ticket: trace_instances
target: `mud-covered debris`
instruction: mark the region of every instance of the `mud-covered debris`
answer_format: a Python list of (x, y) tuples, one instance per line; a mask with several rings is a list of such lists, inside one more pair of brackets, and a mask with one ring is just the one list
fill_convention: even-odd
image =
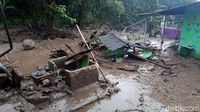
[(124, 67), (120, 67), (116, 69), (124, 71), (136, 72), (138, 70), (139, 66), (140, 65), (129, 66), (125, 65)]
[(170, 82), (168, 78), (164, 78), (164, 80), (163, 80), (165, 83)]
[(25, 108), (23, 103), (20, 103), (13, 108), (19, 112), (25, 112)]
[(123, 62), (123, 58), (115, 58), (115, 63), (119, 63)]
[(142, 104), (144, 102), (144, 98), (143, 94), (140, 94), (139, 102), (140, 101)]
[(198, 94), (199, 93), (200, 95), (200, 89), (199, 88), (195, 88)]
[(192, 95), (197, 96), (195, 95), (200, 95), (200, 89), (199, 88), (195, 88), (195, 91), (192, 92)]
[(51, 81), (48, 79), (46, 79), (42, 81), (43, 86), (50, 86), (51, 85)]
[(108, 89), (108, 92), (110, 96), (114, 94), (119, 92), (120, 90), (120, 88), (116, 87)]
[(52, 51), (51, 55), (50, 53), (51, 58), (57, 58), (65, 56), (66, 56), (70, 55), (65, 51), (61, 49), (53, 51)]
[(24, 49), (25, 50), (30, 50), (36, 47), (36, 46), (35, 42), (31, 39), (25, 39), (24, 41), (23, 39), (22, 46)]
[(117, 93), (121, 91), (122, 90), (118, 87), (115, 87), (113, 90), (114, 93)]
[(147, 69), (149, 71), (154, 71), (155, 70), (155, 66), (148, 66)]
[(108, 86), (108, 84), (104, 83), (100, 83), (100, 85), (99, 85), (102, 89), (106, 89)]
[(53, 90), (48, 88), (46, 88), (42, 90), (42, 94), (44, 95), (48, 95), (53, 92)]
[[(121, 91), (121, 89), (117, 87), (116, 86), (120, 83), (118, 82), (116, 83), (111, 84), (106, 88), (105, 92), (105, 96), (108, 96), (109, 97), (113, 95), (114, 94), (119, 93), (117, 92)], [(102, 96), (104, 96), (103, 94)]]
[(173, 73), (175, 72), (169, 69), (167, 69), (163, 71), (158, 75), (167, 76), (175, 74)]
[(27, 97), (25, 97), (26, 100), (31, 103), (35, 105), (40, 104), (44, 102), (50, 101), (51, 100), (50, 96), (44, 96), (42, 93), (38, 92), (37, 93)]
[(16, 94), (16, 90), (14, 89), (12, 90), (11, 90), (7, 92), (3, 90), (0, 90), (0, 102), (5, 102), (11, 98), (12, 96)]

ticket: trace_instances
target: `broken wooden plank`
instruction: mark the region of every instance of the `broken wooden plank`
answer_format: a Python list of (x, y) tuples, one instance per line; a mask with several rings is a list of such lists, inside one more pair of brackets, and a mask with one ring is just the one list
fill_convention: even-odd
[(75, 52), (69, 45), (65, 44), (65, 45), (73, 54), (77, 54)]
[(68, 65), (77, 61), (83, 57), (83, 55), (79, 56), (75, 58), (69, 60), (65, 62), (65, 65)]
[(171, 67), (167, 66), (161, 64), (148, 59), (143, 58), (139, 56), (133, 55), (139, 59), (146, 61), (148, 61), (148, 62), (156, 65), (162, 67), (166, 69), (171, 69), (169, 68)]

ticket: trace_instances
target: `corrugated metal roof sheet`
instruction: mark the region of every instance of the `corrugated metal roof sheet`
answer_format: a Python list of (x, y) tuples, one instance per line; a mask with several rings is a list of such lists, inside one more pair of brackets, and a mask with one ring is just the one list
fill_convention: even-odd
[(114, 35), (109, 34), (101, 37), (100, 38), (100, 39), (102, 43), (101, 47), (102, 46), (106, 46), (108, 49), (113, 51), (123, 47), (128, 47), (127, 43), (126, 43)]
[(140, 16), (152, 16), (167, 15), (183, 15), (186, 9), (189, 8), (196, 7), (200, 8), (200, 2), (197, 2), (190, 4), (176, 7), (164, 10), (151, 13), (149, 13), (137, 14)]

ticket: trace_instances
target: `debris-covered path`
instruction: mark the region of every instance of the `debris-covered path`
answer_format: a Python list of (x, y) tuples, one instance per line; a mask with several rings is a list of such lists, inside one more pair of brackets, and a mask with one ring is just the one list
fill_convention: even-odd
[[(107, 78), (114, 82), (119, 82), (118, 86), (121, 90), (120, 92), (108, 98), (103, 99), (92, 103), (83, 107), (77, 111), (86, 112), (84, 111), (93, 112), (110, 112), (128, 110), (126, 111), (153, 112), (166, 112), (168, 107), (178, 106), (185, 107), (189, 105), (195, 108), (199, 107), (200, 101), (200, 87), (199, 89), (200, 81), (199, 60), (191, 58), (184, 58), (179, 56), (171, 49), (167, 49), (163, 55), (160, 55), (160, 59), (164, 60), (165, 64), (171, 66), (172, 69), (168, 70), (147, 62), (131, 60), (127, 60), (124, 62), (119, 63), (109, 62), (101, 62), (101, 66), (102, 66)], [(48, 62), (49, 50), (44, 46), (42, 42), (37, 43), (38, 48), (28, 51), (24, 51), (19, 43), (15, 43), (15, 50), (8, 55), (9, 58), (13, 65), (19, 69), (25, 76), (30, 74), (33, 70), (44, 65)], [(62, 98), (51, 103), (45, 106), (43, 105), (37, 106), (27, 103), (20, 97), (13, 97), (1, 102), (0, 109), (4, 111), (9, 111), (9, 112), (22, 110), (27, 111), (42, 111), (40, 112), (49, 111), (53, 111), (64, 112), (69, 111), (70, 106), (67, 98)], [(96, 87), (95, 85), (91, 85), (78, 90), (73, 94), (76, 96), (72, 101), (76, 102), (72, 105), (80, 105), (91, 98), (95, 96), (95, 95)], [(76, 50), (77, 41), (69, 39), (55, 39), (53, 41), (58, 48), (65, 48), (64, 43), (71, 42), (70, 45)], [(118, 68), (127, 66), (132, 67), (136, 65), (140, 65), (139, 66), (136, 71), (127, 71), (118, 69)]]

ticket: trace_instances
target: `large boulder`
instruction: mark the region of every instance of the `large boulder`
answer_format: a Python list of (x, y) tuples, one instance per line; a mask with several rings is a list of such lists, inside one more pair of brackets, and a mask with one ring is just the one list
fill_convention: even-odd
[(35, 48), (36, 44), (35, 43), (32, 39), (25, 39), (24, 41), (23, 39), (22, 46), (24, 49), (25, 50), (30, 50), (34, 48)]

